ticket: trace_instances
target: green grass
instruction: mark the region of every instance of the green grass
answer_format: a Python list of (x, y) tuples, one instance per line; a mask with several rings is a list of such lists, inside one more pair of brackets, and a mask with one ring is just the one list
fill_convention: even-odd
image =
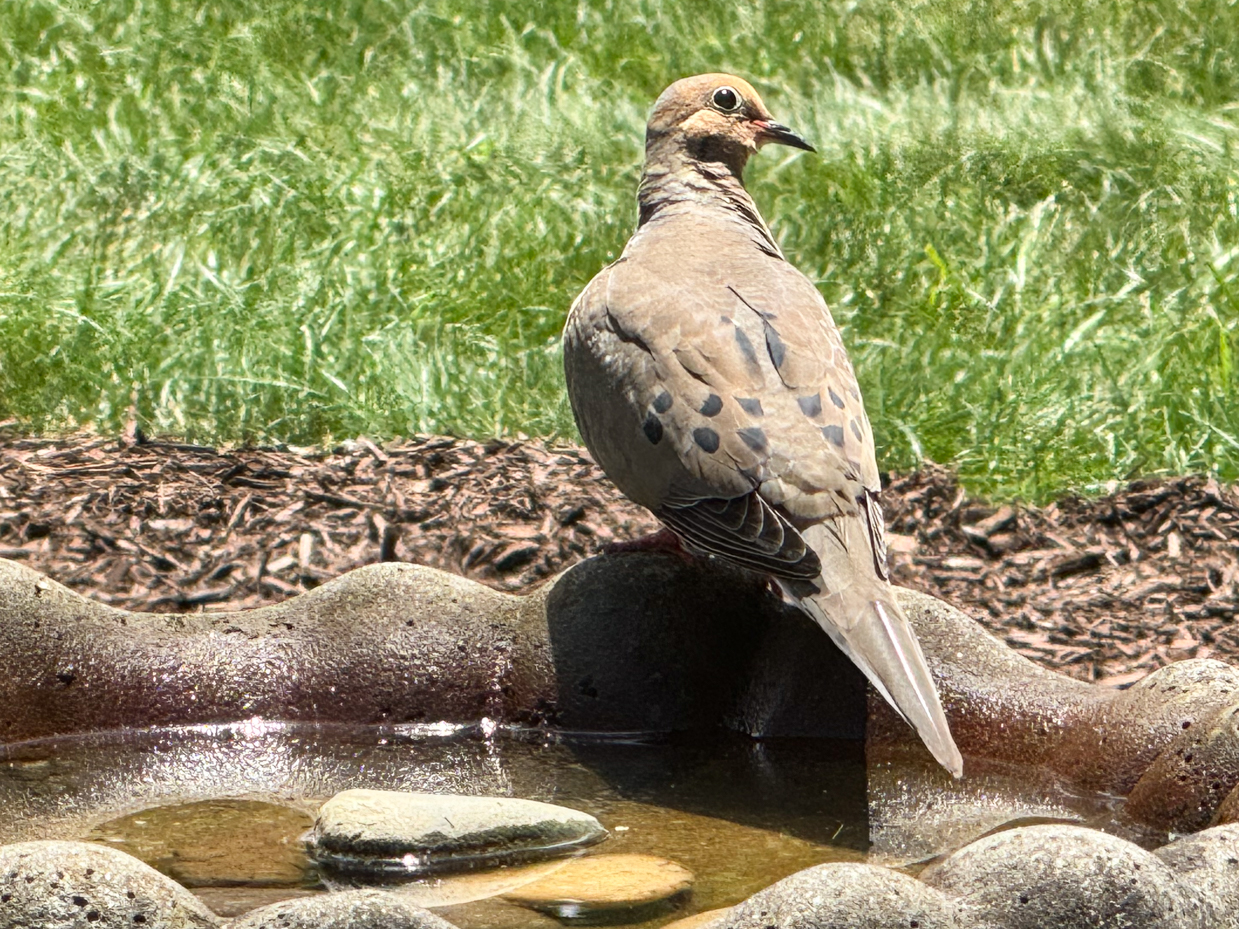
[(201, 440), (318, 442), (362, 433), (382, 437), (418, 431), (575, 436), (559, 372), (558, 335), (572, 296), (621, 247), (632, 227), (645, 112), (670, 79), (703, 70), (734, 70), (755, 80), (776, 113), (819, 145), (820, 158), (769, 149), (750, 167), (750, 186), (792, 260), (818, 282), (846, 331), (887, 467), (911, 467), (922, 456), (956, 465), (970, 487), (1001, 497), (1038, 498), (1140, 474), (1208, 470), (1239, 479), (1239, 417), (1234, 356), (1239, 312), (1239, 6), (1214, 0), (1024, 2), (767, 0), (753, 4), (613, 0), (609, 3), (417, 2), (11, 2), (0, 5), (0, 419), (19, 417), (30, 429), (118, 428), (135, 397), (143, 428)]

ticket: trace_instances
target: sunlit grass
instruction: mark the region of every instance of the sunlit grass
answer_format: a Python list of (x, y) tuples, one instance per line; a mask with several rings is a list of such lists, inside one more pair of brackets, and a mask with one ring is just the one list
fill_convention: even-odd
[(621, 247), (632, 226), (644, 114), (669, 79), (702, 70), (735, 70), (756, 80), (775, 112), (818, 144), (820, 157), (767, 150), (751, 169), (750, 185), (793, 261), (817, 280), (846, 330), (887, 466), (912, 466), (921, 455), (955, 464), (972, 487), (1002, 496), (1035, 497), (1139, 474), (1209, 470), (1239, 478), (1239, 431), (1234, 362), (1239, 293), (1236, 140), (1239, 93), (1239, 8), (1220, 2), (867, 2), (520, 4), (493, 2), (19, 3), (0, 4), (0, 418), (19, 417), (32, 428), (119, 427), (134, 397), (144, 429), (212, 441), (317, 441), (362, 433), (382, 437), (418, 431), (575, 436), (559, 375), (558, 334), (571, 297)]

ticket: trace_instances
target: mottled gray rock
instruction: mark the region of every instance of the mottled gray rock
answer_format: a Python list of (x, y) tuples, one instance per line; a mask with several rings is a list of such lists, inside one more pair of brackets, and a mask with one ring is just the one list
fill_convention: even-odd
[(190, 892), (137, 859), (115, 849), (88, 843), (53, 841), (38, 841), (0, 846), (0, 928), (5, 929), (34, 929), (39, 926), (66, 929), (132, 929), (145, 926), (151, 929), (205, 929), (219, 925), (219, 920)]
[(1013, 929), (1211, 929), (1206, 902), (1161, 859), (1131, 843), (1099, 831), (1068, 825), (1042, 825), (1014, 829), (977, 840), (928, 869), (920, 876), (927, 885), (959, 899), (976, 921)]
[(960, 929), (974, 924), (961, 922), (958, 903), (946, 895), (901, 872), (859, 863), (835, 863), (813, 867), (787, 877), (737, 905), (719, 922), (711, 924), (711, 929), (890, 929), (913, 926), (923, 929)]
[(1173, 869), (1180, 878), (1186, 881), (1205, 898), (1210, 906), (1206, 922), (1210, 929), (1239, 929), (1239, 825), (1225, 825), (1208, 829), (1195, 834), (1182, 837), (1155, 851), (1155, 855)]
[(311, 856), (321, 865), (340, 872), (396, 876), (511, 861), (553, 857), (601, 841), (608, 833), (593, 816), (560, 806), (523, 799), (358, 789), (339, 792), (321, 807), (309, 843)]
[(318, 895), (280, 903), (254, 910), (229, 924), (227, 929), (456, 929), (453, 925), (428, 911), (402, 899), (398, 892), (374, 890), (359, 890)]

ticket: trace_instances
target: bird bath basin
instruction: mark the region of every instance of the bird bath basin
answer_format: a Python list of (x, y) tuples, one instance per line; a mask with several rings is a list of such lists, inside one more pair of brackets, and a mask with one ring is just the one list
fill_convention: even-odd
[[(854, 864), (916, 865), (1016, 823), (1071, 822), (1117, 834), (1061, 832), (1053, 841), (1079, 848), (1078, 862), (1092, 861), (1097, 843), (1130, 840), (1151, 849), (1178, 833), (1234, 821), (1239, 671), (1217, 660), (1181, 661), (1122, 692), (1070, 680), (1022, 659), (950, 606), (912, 591), (899, 592), (933, 669), (967, 767), (958, 782), (934, 766), (906, 725), (866, 692), (859, 674), (810, 621), (749, 579), (651, 553), (590, 559), (526, 596), (510, 596), (434, 570), (394, 564), (360, 569), (280, 605), (246, 612), (167, 617), (103, 608), (18, 565), (0, 560), (0, 646), (8, 672), (0, 678), (0, 852), (30, 839), (89, 839), (135, 853), (190, 886), (220, 912), (233, 914), (283, 896), (321, 895), (326, 884), (298, 857), (302, 835), (323, 800), (350, 788), (521, 798), (554, 803), (594, 815), (611, 834), (576, 862), (635, 855), (695, 876), (662, 905), (625, 911), (574, 905), (530, 909), (517, 871), (423, 882), (416, 898), (461, 927), (554, 926), (554, 918), (656, 926), (687, 914), (737, 903), (785, 876), (831, 861), (858, 894), (873, 880), (898, 898), (901, 874)], [(1165, 880), (1174, 907), (1197, 885), (1175, 873)], [(1134, 867), (1153, 867), (1143, 848), (1122, 844)], [(915, 892), (948, 907), (943, 890), (913, 882)], [(934, 879), (961, 893), (957, 871), (939, 869)], [(1081, 878), (1074, 874), (1056, 899), (1070, 900)]]

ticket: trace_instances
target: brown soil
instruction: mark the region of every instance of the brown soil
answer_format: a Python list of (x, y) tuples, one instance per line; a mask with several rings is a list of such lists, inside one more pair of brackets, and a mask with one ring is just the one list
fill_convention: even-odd
[[(382, 449), (363, 439), (328, 452), (297, 448), (220, 451), (170, 442), (134, 442), (94, 436), (43, 439), (4, 434), (0, 423), (0, 557), (19, 560), (89, 597), (133, 610), (180, 611), (248, 608), (286, 598), (365, 563), (395, 559), (435, 566), (508, 591), (526, 588), (615, 541), (628, 540), (658, 528), (650, 514), (622, 498), (580, 448), (529, 442), (479, 442), (420, 436)], [(1142, 482), (1099, 500), (1066, 499), (1046, 508), (990, 506), (963, 493), (948, 470), (932, 467), (893, 479), (884, 496), (896, 581), (955, 603), (1033, 660), (1086, 680), (1127, 683), (1173, 660), (1194, 657), (1239, 658), (1235, 616), (1239, 606), (1239, 494), (1202, 477)]]

